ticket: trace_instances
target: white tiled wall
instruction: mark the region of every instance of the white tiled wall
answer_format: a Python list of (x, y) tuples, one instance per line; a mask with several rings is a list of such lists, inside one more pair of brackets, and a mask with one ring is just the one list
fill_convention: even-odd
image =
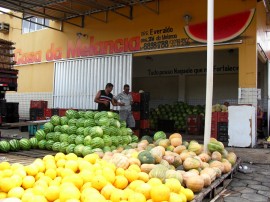
[(32, 92), (34, 93), (8, 93), (6, 94), (6, 98), (7, 102), (18, 102), (19, 104), (19, 113), (20, 119), (29, 119), (29, 115), (30, 103), (31, 100), (41, 100), (48, 101), (48, 108), (52, 108), (53, 104), (52, 105), (53, 100), (52, 97), (53, 99), (52, 93), (36, 92)]
[(238, 91), (239, 96), (238, 101), (239, 104), (251, 104), (255, 106), (256, 107), (257, 107), (258, 99), (258, 95), (257, 88), (239, 88), (239, 93)]

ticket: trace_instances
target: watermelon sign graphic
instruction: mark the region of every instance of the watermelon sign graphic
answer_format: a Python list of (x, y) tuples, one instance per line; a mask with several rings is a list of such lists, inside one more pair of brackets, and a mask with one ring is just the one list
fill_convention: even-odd
[[(214, 43), (220, 43), (224, 42), (229, 41), (238, 37), (239, 36), (247, 29), (251, 22), (253, 18), (255, 13), (255, 9), (251, 9), (251, 10), (246, 11), (214, 19)], [(185, 26), (184, 29), (187, 35), (193, 40), (197, 42), (203, 43), (207, 43), (207, 22), (201, 22), (203, 23), (192, 24), (194, 25)]]

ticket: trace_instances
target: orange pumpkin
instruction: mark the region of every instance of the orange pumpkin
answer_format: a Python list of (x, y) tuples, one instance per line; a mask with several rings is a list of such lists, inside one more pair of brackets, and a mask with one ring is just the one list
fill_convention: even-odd
[(184, 145), (180, 145), (180, 146), (175, 147), (173, 151), (174, 152), (178, 154), (181, 154), (185, 149), (186, 151), (186, 147)]
[(139, 166), (141, 166), (141, 163), (139, 159), (135, 158), (131, 157), (133, 158), (128, 158), (128, 161), (130, 165), (135, 164)]
[(146, 173), (150, 173), (150, 171), (157, 165), (153, 164), (142, 164), (141, 167), (141, 171)]
[(203, 179), (204, 181), (204, 187), (208, 187), (211, 183), (211, 179), (209, 175), (205, 173), (200, 175)]
[(214, 151), (211, 156), (212, 160), (214, 160), (221, 161), (222, 157), (221, 153), (217, 152), (219, 151)]
[(173, 139), (174, 138), (181, 138), (182, 140), (182, 138), (181, 134), (177, 133), (174, 133), (169, 136), (169, 140)]
[(212, 183), (216, 178), (216, 173), (215, 169), (208, 167), (206, 168), (205, 168), (199, 173), (202, 174), (208, 174), (210, 177)]
[(224, 170), (224, 166), (222, 162), (214, 160), (215, 161), (213, 161), (209, 163), (210, 167), (213, 167), (211, 168), (215, 167), (219, 168), (223, 174)]
[(199, 176), (194, 176), (187, 178), (186, 183), (186, 187), (190, 189), (194, 192), (197, 193), (195, 192), (199, 192), (203, 189), (204, 185), (204, 180), (201, 176), (197, 175)]
[(202, 153), (198, 155), (203, 162), (207, 162), (212, 158), (206, 153)]

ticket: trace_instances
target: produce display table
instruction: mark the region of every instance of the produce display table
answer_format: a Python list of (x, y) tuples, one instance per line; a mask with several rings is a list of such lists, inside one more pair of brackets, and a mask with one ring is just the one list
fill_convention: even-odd
[(222, 175), (222, 176), (214, 181), (209, 187), (205, 188), (198, 194), (195, 197), (191, 202), (192, 202), (211, 201), (214, 197), (224, 190), (230, 183), (232, 181), (233, 175), (234, 174), (236, 173), (238, 167), (241, 162), (241, 160), (242, 159), (238, 158), (235, 164), (232, 168), (230, 172)]

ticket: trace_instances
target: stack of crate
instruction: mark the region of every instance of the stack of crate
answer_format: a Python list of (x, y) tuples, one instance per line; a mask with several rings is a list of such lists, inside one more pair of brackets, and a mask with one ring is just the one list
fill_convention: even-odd
[(142, 93), (138, 93), (132, 92), (131, 94), (133, 99), (132, 110), (133, 116), (135, 120), (135, 125), (134, 132), (139, 138), (139, 136), (149, 134), (149, 127), (150, 129), (149, 120), (149, 108), (150, 94), (147, 92)]
[(215, 138), (219, 141), (224, 142), (228, 142), (228, 112), (213, 112), (212, 115), (211, 135), (211, 137)]
[(200, 115), (188, 115), (187, 120), (187, 133), (191, 135), (199, 135), (203, 133), (203, 127), (202, 116)]
[(30, 103), (30, 120), (32, 121), (41, 120), (45, 120), (46, 118), (44, 112), (46, 108), (47, 110), (48, 102), (49, 101), (39, 100), (40, 101), (31, 100)]

